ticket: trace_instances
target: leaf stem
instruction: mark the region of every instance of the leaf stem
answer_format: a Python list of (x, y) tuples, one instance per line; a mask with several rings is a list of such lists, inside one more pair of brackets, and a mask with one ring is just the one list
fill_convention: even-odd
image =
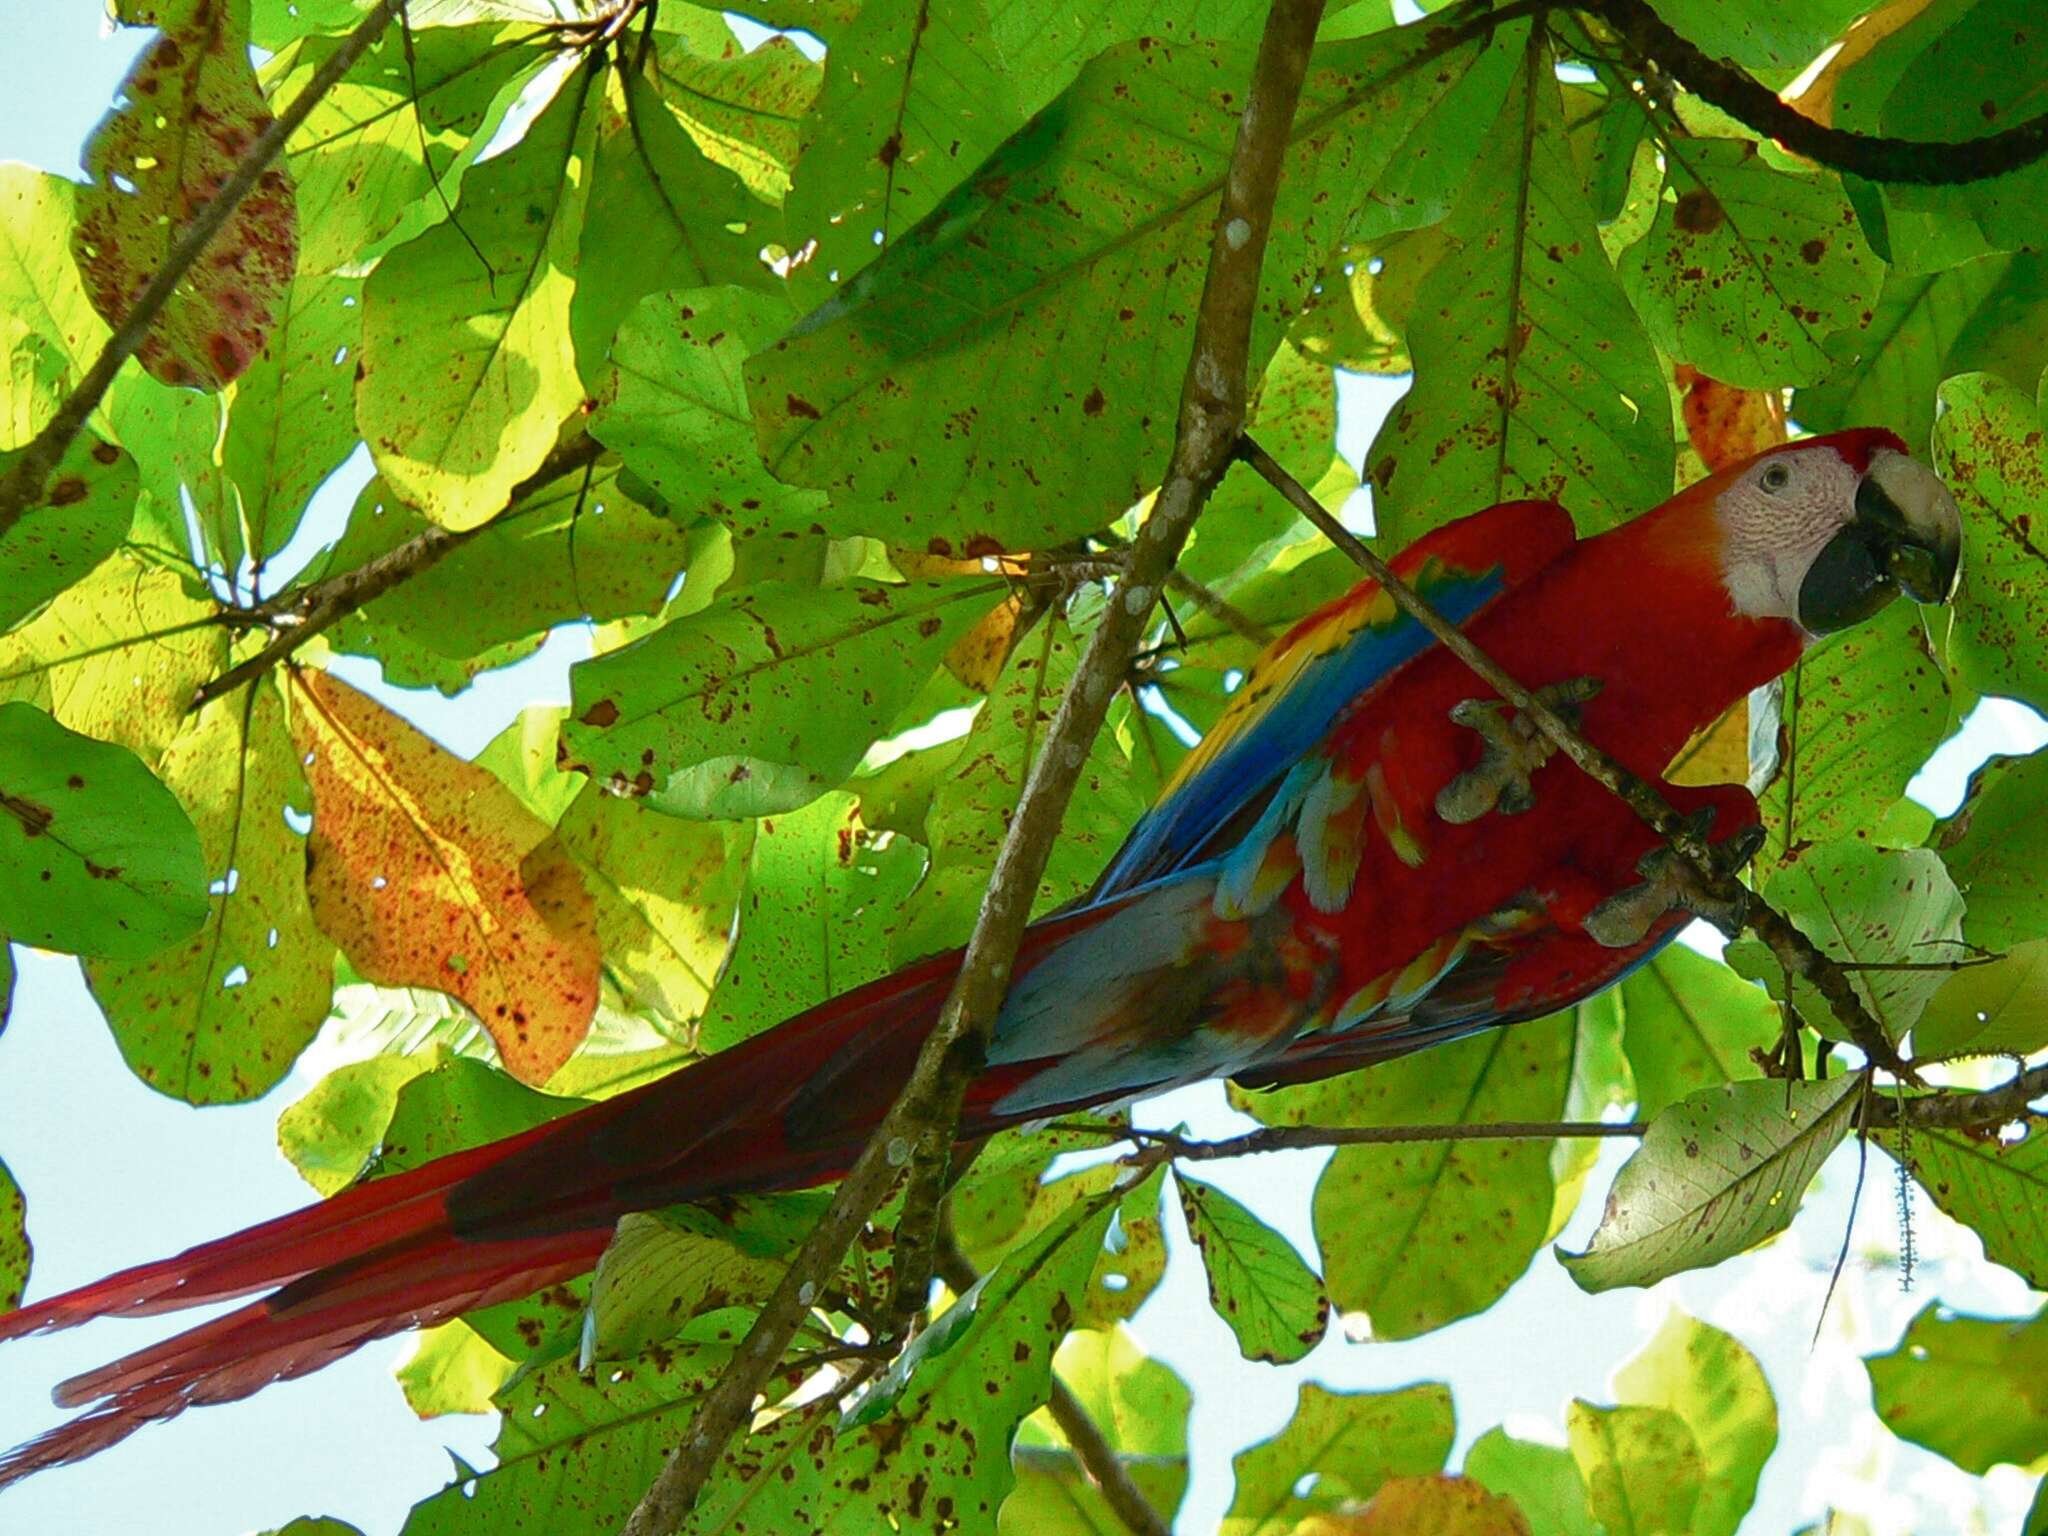
[(979, 1065), (1064, 811), (1150, 612), (1200, 511), (1229, 466), (1245, 419), (1252, 321), (1282, 165), (1324, 0), (1273, 0), (1218, 210), (1170, 464), (1156, 503), (1133, 545), (1129, 564), (1062, 699), (1016, 807), (954, 986), (904, 1088), (761, 1310), (733, 1363), (702, 1401), (681, 1441), (626, 1523), (626, 1536), (667, 1536), (686, 1517), (778, 1361), (805, 1306), (833, 1274), (854, 1234), (913, 1155), (943, 1167), (954, 1139), (965, 1085)]
[(181, 231), (163, 261), (85, 375), (0, 479), (0, 538), (41, 498), (46, 480), (98, 406), (122, 366), (139, 348), (183, 277), (316, 106), (368, 48), (406, 0), (377, 0), (377, 4), (345, 39), (294, 100), (256, 138), (222, 186)]

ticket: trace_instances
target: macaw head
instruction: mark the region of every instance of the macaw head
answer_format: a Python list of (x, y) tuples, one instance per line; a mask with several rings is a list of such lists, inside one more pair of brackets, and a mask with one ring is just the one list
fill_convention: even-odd
[(1955, 499), (1932, 471), (1907, 455), (1903, 441), (1884, 429), (1854, 429), (1776, 447), (1729, 468), (1693, 489), (1711, 497), (1722, 535), (1720, 546), (1724, 577), (1737, 612), (1750, 617), (1791, 619), (1811, 635), (1824, 635), (1871, 617), (1902, 590), (1919, 602), (1944, 602), (1953, 594), (1958, 576), (1962, 524)]

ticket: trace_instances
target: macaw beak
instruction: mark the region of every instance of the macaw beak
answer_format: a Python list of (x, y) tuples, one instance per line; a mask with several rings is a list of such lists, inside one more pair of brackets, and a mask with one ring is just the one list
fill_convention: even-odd
[(1807, 631), (1821, 636), (1870, 618), (1902, 590), (1919, 603), (1945, 602), (1953, 595), (1958, 580), (1962, 525), (1956, 501), (1932, 470), (1901, 453), (1879, 447), (1855, 490), (1855, 518), (1826, 544), (1807, 571), (1799, 590), (1799, 620)]

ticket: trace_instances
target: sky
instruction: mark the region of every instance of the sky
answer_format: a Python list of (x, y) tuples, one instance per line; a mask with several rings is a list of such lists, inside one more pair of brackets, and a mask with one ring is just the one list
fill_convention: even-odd
[[(2016, 1529), (2032, 1480), (2004, 1468), (1981, 1485), (1875, 1426), (1859, 1355), (1888, 1347), (1932, 1294), (1968, 1310), (2014, 1316), (2037, 1302), (2017, 1277), (1984, 1261), (1976, 1239), (1921, 1203), (1914, 1214), (1919, 1266), (1914, 1292), (1901, 1293), (1896, 1267), (1898, 1228), (1887, 1163), (1857, 1214), (1845, 1280), (1812, 1341), (1848, 1209), (1854, 1159), (1833, 1160), (1792, 1232), (1760, 1253), (1647, 1290), (1584, 1296), (1547, 1251), (1508, 1298), (1480, 1316), (1404, 1344), (1351, 1343), (1340, 1326), (1301, 1364), (1286, 1368), (1247, 1364), (1208, 1305), (1201, 1270), (1167, 1201), (1171, 1261), (1165, 1282), (1135, 1318), (1134, 1333), (1194, 1387), (1191, 1488), (1177, 1530), (1206, 1532), (1229, 1504), (1231, 1455), (1282, 1427), (1305, 1378), (1343, 1389), (1384, 1389), (1432, 1379), (1453, 1385), (1461, 1450), (1494, 1424), (1557, 1443), (1571, 1397), (1611, 1402), (1609, 1376), (1675, 1305), (1734, 1332), (1760, 1354), (1779, 1399), (1781, 1438), (1745, 1533), (1778, 1536), (1819, 1515), (1829, 1499), (1872, 1520), (1878, 1536), (1943, 1536)], [(311, 1085), (297, 1072), (257, 1104), (197, 1110), (158, 1095), (128, 1074), (71, 959), (19, 951), (15, 1016), (0, 1041), (0, 1152), (28, 1195), (36, 1296), (63, 1289), (304, 1204), (310, 1193), (275, 1150), (275, 1117)], [(237, 1536), (317, 1513), (345, 1517), (373, 1536), (397, 1532), (409, 1506), (449, 1476), (449, 1451), (485, 1467), (494, 1424), (488, 1416), (415, 1421), (388, 1375), (411, 1344), (393, 1339), (313, 1376), (146, 1431), (96, 1460), (41, 1476), (0, 1497), (0, 1531), (150, 1531), (163, 1536)], [(77, 177), (79, 151), (145, 34), (106, 35), (96, 0), (0, 6), (0, 58), (20, 61), (0, 102), (0, 155)], [(383, 687), (372, 665), (346, 661), (337, 668), (458, 752), (474, 753), (528, 703), (567, 700), (567, 667), (587, 651), (587, 638), (567, 628), (531, 660), (486, 676), (456, 700)], [(47, 1385), (198, 1320), (123, 1320), (8, 1345), (0, 1356), (0, 1447), (54, 1424)], [(1315, 1261), (1309, 1197), (1326, 1152), (1297, 1152), (1205, 1166), (1201, 1174), (1251, 1203)], [(1990, 701), (1913, 787), (1935, 810), (1951, 809), (1976, 761), (2048, 743), (2048, 726), (2019, 706)], [(1147, 1121), (1217, 1136), (1250, 1126), (1208, 1085), (1153, 1100)], [(1340, 448), (1356, 464), (1400, 383), (1340, 379)], [(292, 558), (306, 559), (337, 530), (369, 468), (362, 452), (323, 489)], [(1583, 1248), (1625, 1144), (1609, 1143), (1563, 1246)]]

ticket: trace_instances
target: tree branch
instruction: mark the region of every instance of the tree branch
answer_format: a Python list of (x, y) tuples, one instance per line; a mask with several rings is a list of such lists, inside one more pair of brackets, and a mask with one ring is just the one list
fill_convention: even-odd
[(1657, 790), (1582, 736), (1552, 708), (1530, 692), (1395, 575), (1379, 557), (1345, 528), (1263, 448), (1246, 436), (1240, 455), (1336, 546), (1377, 581), (1399, 607), (1422, 626), (1500, 696), (1538, 725), (1544, 735), (1591, 777), (1620, 799), (1686, 860), (1709, 893), (1719, 902), (1740, 904), (1746, 925), (1770, 948), (1789, 978), (1796, 976), (1818, 989), (1868, 1060), (1910, 1082), (1918, 1081), (1855, 991), (1848, 977), (1786, 918), (1716, 865), (1705, 840), (1689, 827)]
[(482, 523), (459, 532), (435, 525), (355, 568), (288, 593), (255, 608), (223, 611), (220, 622), (249, 626), (269, 625), (277, 631), (263, 648), (199, 687), (187, 709), (192, 714), (268, 672), (318, 634), (433, 565), (480, 534), (517, 516), (523, 500), (554, 480), (594, 463), (606, 450), (587, 433), (557, 447), (534, 473), (514, 487), (504, 508)]
[(2029, 166), (2048, 154), (2048, 112), (1981, 138), (1950, 142), (1917, 141), (1843, 130), (1808, 118), (1733, 63), (1710, 57), (1667, 25), (1644, 0), (1577, 0), (1575, 8), (1612, 25), (1635, 65), (1658, 70), (1762, 136), (1776, 140), (1795, 153), (1826, 166), (1873, 181), (1927, 185), (1960, 185), (1999, 176)]
[(838, 1266), (851, 1238), (913, 1154), (943, 1165), (955, 1135), (961, 1098), (1005, 992), (1030, 908), (1066, 806), (1149, 614), (1198, 515), (1229, 465), (1245, 416), (1252, 319), (1284, 154), (1323, 6), (1322, 0), (1273, 0), (1220, 202), (1180, 407), (1172, 460), (1153, 510), (1134, 543), (1128, 564), (1063, 698), (1021, 793), (952, 992), (903, 1090), (759, 1313), (734, 1362), (702, 1401), (687, 1432), (626, 1523), (627, 1536), (667, 1536), (685, 1517), (780, 1357), (799, 1319)]
[(402, 6), (405, 0), (380, 0), (348, 36), (288, 107), (259, 134), (220, 189), (180, 232), (169, 252), (84, 377), (0, 480), (0, 538), (41, 498), (46, 481), (98, 405), (121, 367), (139, 348), (180, 281), (317, 104), (359, 58)]
[(2020, 1071), (2015, 1077), (1991, 1089), (1969, 1092), (1945, 1090), (1897, 1101), (1885, 1095), (1871, 1095), (1865, 1122), (1876, 1129), (1894, 1128), (1903, 1123), (1914, 1128), (1947, 1129), (1981, 1129), (2006, 1124), (2031, 1114), (2032, 1101), (2048, 1097), (2048, 1064)]

